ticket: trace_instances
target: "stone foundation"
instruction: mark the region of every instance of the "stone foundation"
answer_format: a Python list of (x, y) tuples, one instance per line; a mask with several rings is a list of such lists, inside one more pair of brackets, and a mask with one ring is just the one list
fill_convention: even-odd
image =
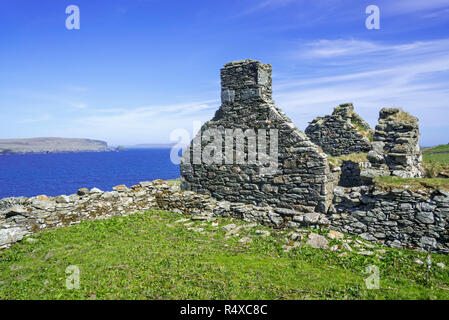
[(105, 219), (115, 216), (121, 216), (151, 209), (166, 210), (190, 216), (217, 217), (233, 217), (262, 224), (276, 228), (301, 228), (305, 227), (316, 228), (324, 227), (360, 236), (369, 241), (374, 241), (394, 247), (403, 247), (442, 253), (449, 253), (449, 192), (424, 190), (417, 192), (406, 190), (397, 190), (385, 191), (366, 186), (351, 188), (336, 187), (334, 200), (327, 214), (312, 212), (307, 213), (285, 208), (278, 208), (270, 206), (255, 206), (249, 204), (217, 200), (208, 195), (199, 194), (189, 191), (183, 191), (177, 186), (170, 185), (160, 180), (151, 182), (143, 182), (131, 188), (117, 187), (115, 191), (105, 192), (95, 189), (81, 189), (79, 194), (49, 198), (42, 196), (27, 198), (8, 198), (0, 200), (0, 247), (6, 247), (20, 240), (25, 236), (41, 230), (54, 229), (79, 223), (86, 220)]

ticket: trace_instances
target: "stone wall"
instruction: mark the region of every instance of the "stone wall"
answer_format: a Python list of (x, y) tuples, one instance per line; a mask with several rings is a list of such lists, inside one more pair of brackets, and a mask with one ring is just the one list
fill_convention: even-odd
[(366, 240), (380, 242), (392, 247), (419, 248), (426, 251), (445, 253), (449, 253), (449, 193), (444, 191), (424, 190), (415, 191), (400, 189), (395, 189), (388, 191), (378, 189), (374, 187), (361, 186), (363, 187), (345, 188), (339, 187), (335, 189), (333, 205), (329, 211), (329, 217), (331, 228), (347, 233), (359, 235)]
[[(205, 123), (183, 156), (181, 167), (181, 188), (211, 195), (219, 200), (226, 200), (234, 202), (243, 202), (260, 206), (268, 205), (280, 208), (289, 208), (304, 212), (325, 212), (331, 201), (333, 184), (326, 155), (301, 132), (282, 111), (275, 106), (271, 96), (271, 65), (252, 60), (245, 60), (226, 64), (221, 71), (222, 104), (212, 120)], [(207, 163), (204, 156), (209, 153), (216, 155), (212, 163)], [(210, 138), (211, 134), (218, 143), (211, 153)], [(258, 146), (267, 139), (266, 153)], [(236, 147), (238, 141), (243, 141), (241, 150)], [(257, 161), (250, 162), (250, 158), (257, 155)], [(232, 137), (228, 141), (224, 136)], [(257, 153), (255, 140), (257, 135)]]
[(130, 214), (150, 209), (167, 210), (201, 219), (207, 219), (215, 217), (233, 217), (277, 228), (301, 228), (306, 227), (315, 228), (324, 227), (360, 236), (369, 241), (376, 241), (394, 247), (408, 247), (434, 252), (449, 253), (449, 192), (422, 190), (421, 191), (399, 190), (383, 191), (373, 187), (335, 188), (335, 196), (327, 214), (312, 212), (302, 212), (286, 208), (267, 206), (257, 206), (244, 203), (231, 202), (223, 200), (219, 201), (208, 195), (199, 194), (189, 191), (182, 191), (178, 186), (170, 185), (161, 180), (151, 182), (144, 182), (130, 188), (123, 186), (116, 187), (114, 191), (104, 192), (95, 188), (91, 190), (81, 189), (78, 194), (50, 198), (43, 196), (28, 198), (8, 198), (0, 200), (0, 249), (21, 240), (25, 236), (41, 230), (53, 229), (71, 225), (87, 220), (102, 219)]
[(310, 140), (321, 147), (325, 153), (335, 156), (345, 155), (353, 153), (368, 152), (371, 148), (370, 138), (373, 134), (373, 131), (370, 127), (359, 115), (354, 112), (354, 108), (352, 103), (342, 104), (335, 108), (333, 113), (324, 117), (319, 117), (313, 120), (305, 130), (306, 135), (310, 138)]
[(423, 171), (421, 164), (422, 160), (422, 156), (419, 146), (419, 134), (418, 119), (397, 108), (382, 108), (379, 114), (379, 121), (376, 127), (372, 148), (367, 157), (372, 167), (362, 171), (361, 175), (365, 182), (370, 182), (374, 176), (397, 176), (405, 178), (422, 177)]
[(41, 230), (50, 230), (79, 223), (86, 220), (105, 219), (115, 216), (122, 216), (151, 209), (166, 210), (181, 214), (195, 216), (202, 218), (224, 216), (229, 216), (257, 222), (277, 228), (300, 226), (307, 226), (328, 225), (329, 223), (324, 214), (314, 213), (303, 213), (283, 208), (275, 208), (268, 206), (260, 207), (243, 203), (233, 203), (226, 201), (219, 201), (209, 196), (180, 190), (179, 186), (170, 185), (160, 179), (152, 182), (142, 182), (138, 185), (128, 188), (124, 186), (115, 187), (113, 191), (105, 192), (95, 188), (91, 190), (82, 189), (76, 194), (51, 198), (45, 196), (9, 198), (0, 200), (0, 248), (6, 247), (20, 240), (25, 236)]

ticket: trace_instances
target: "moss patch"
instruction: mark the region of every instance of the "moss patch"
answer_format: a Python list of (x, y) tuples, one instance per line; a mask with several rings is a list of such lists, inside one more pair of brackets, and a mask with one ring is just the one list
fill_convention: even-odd
[(393, 114), (387, 117), (387, 119), (393, 119), (397, 122), (405, 124), (409, 124), (412, 125), (417, 123), (418, 122), (417, 118), (412, 116), (408, 113), (402, 110), (399, 110), (399, 112)]
[(333, 165), (337, 166), (341, 166), (341, 164), (345, 161), (352, 161), (358, 163), (368, 162), (367, 157), (367, 153), (353, 153), (353, 154), (337, 156), (328, 156), (329, 160)]
[(166, 183), (170, 185), (174, 185), (179, 186), (181, 181), (180, 178), (176, 178), (178, 179), (170, 179), (165, 181)]
[(429, 189), (438, 190), (444, 190), (449, 191), (449, 179), (439, 178), (405, 178), (390, 176), (385, 176), (381, 177), (377, 177), (374, 179), (374, 183), (381, 188), (386, 189), (400, 188), (414, 191), (419, 190), (425, 190)]

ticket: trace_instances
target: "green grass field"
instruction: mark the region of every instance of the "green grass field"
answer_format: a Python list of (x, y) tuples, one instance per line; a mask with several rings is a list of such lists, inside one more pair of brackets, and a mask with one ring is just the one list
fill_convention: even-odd
[[(258, 226), (249, 227), (244, 221), (221, 218), (214, 221), (178, 221), (185, 216), (169, 212), (152, 211), (123, 217), (84, 222), (74, 226), (39, 233), (5, 250), (0, 251), (0, 299), (7, 299), (449, 299), (449, 256), (432, 254), (432, 264), (428, 274), (426, 265), (413, 262), (417, 258), (426, 262), (428, 254), (362, 244), (347, 236), (345, 240), (352, 246), (353, 251), (334, 251), (312, 248), (306, 245), (293, 247), (287, 253), (284, 248), (295, 243), (288, 239), (288, 231), (278, 231)], [(365, 280), (369, 275), (364, 272), (369, 265), (376, 265), (380, 271), (380, 289), (366, 289)], [(66, 267), (76, 265), (80, 271), (80, 289), (66, 289)], [(247, 225), (235, 235), (227, 235), (221, 227), (230, 224)], [(255, 230), (269, 230), (272, 234), (264, 237)], [(369, 256), (360, 254), (361, 250), (368, 250), (376, 254)], [(238, 241), (246, 236), (253, 241), (245, 244)], [(331, 240), (330, 245), (339, 244), (341, 240)], [(326, 235), (327, 231), (321, 229), (320, 234)], [(447, 266), (442, 268), (437, 263), (443, 263)]]
[(443, 175), (445, 178), (449, 178), (449, 145), (440, 145), (435, 147), (425, 148), (423, 150), (423, 165), (425, 169), (427, 177), (438, 177)]
[(424, 154), (428, 153), (437, 152), (445, 152), (449, 153), (449, 144), (447, 145), (438, 145), (438, 146), (422, 148)]

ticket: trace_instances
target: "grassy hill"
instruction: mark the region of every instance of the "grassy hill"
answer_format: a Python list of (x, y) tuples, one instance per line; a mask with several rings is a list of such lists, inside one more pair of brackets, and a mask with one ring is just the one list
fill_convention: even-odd
[(423, 150), (423, 165), (426, 171), (427, 177), (438, 177), (449, 178), (449, 145), (440, 145), (435, 147), (425, 148)]
[[(329, 245), (339, 250), (314, 249), (304, 244), (308, 233), (292, 233), (288, 231), (277, 231), (241, 221), (222, 218), (213, 221), (185, 219), (183, 215), (160, 211), (150, 211), (124, 217), (84, 222), (77, 225), (52, 231), (44, 231), (0, 252), (0, 299), (7, 299), (449, 299), (449, 257), (444, 255), (431, 255), (431, 269), (427, 270), (427, 254), (371, 245), (347, 235), (344, 240), (329, 240)], [(66, 290), (66, 268), (71, 265), (77, 265), (80, 271), (80, 289)], [(365, 273), (368, 265), (376, 265), (380, 271), (380, 289), (366, 289), (365, 280), (369, 275)], [(320, 230), (320, 234), (326, 236), (329, 230)], [(342, 248), (350, 246), (352, 251)]]

